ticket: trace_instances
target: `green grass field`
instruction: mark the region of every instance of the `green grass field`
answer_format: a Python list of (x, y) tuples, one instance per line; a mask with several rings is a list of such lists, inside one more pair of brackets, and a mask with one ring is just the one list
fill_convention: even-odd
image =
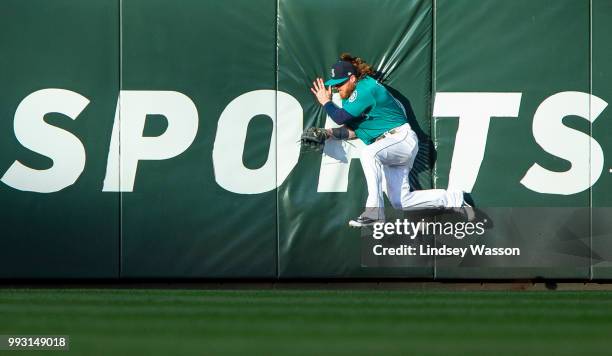
[(612, 350), (612, 292), (433, 292), (393, 291), (302, 291), (265, 290), (249, 291), (89, 289), (0, 289), (0, 334), (66, 334), (71, 336), (71, 354), (87, 355), (142, 354), (150, 355), (287, 354), (314, 355), (319, 354), (368, 355), (483, 354), (509, 355), (524, 354), (544, 355), (609, 354)]

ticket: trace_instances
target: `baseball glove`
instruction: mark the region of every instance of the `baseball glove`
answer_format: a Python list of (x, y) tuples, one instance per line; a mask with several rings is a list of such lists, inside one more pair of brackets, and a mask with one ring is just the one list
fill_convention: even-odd
[(326, 129), (321, 128), (311, 127), (304, 131), (300, 138), (302, 150), (310, 151), (314, 151), (319, 152), (323, 150), (326, 141), (328, 137)]

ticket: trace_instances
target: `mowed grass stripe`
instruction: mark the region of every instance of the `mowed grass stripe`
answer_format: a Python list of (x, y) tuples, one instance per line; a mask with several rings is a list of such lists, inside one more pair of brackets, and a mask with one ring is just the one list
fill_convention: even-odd
[(359, 354), (405, 354), (409, 349), (418, 354), (491, 354), (524, 354), (551, 353), (556, 354), (607, 353), (612, 332), (612, 294), (605, 292), (419, 292), (393, 291), (269, 291), (129, 290), (46, 290), (2, 289), (0, 293), (0, 334), (25, 333), (68, 334), (72, 336), (73, 349), (88, 354), (150, 354), (154, 355), (190, 353), (199, 354), (260, 354), (283, 353), (299, 354), (328, 353), (352, 355)]
[(51, 301), (56, 300), (64, 302), (73, 295), (75, 301), (128, 301), (133, 300), (140, 303), (144, 298), (149, 298), (151, 302), (182, 301), (193, 301), (198, 303), (202, 301), (227, 303), (234, 302), (240, 303), (244, 302), (249, 303), (254, 302), (260, 304), (268, 300), (275, 304), (282, 303), (293, 303), (297, 297), (301, 303), (309, 303), (320, 304), (323, 296), (327, 303), (373, 303), (369, 296), (376, 296), (377, 302), (388, 303), (412, 303), (413, 301), (439, 303), (473, 302), (486, 303), (506, 303), (506, 298), (496, 298), (494, 297), (506, 296), (514, 302), (531, 304), (540, 301), (545, 302), (566, 300), (573, 303), (577, 300), (587, 300), (592, 303), (603, 303), (612, 304), (608, 292), (591, 292), (580, 294), (573, 292), (423, 292), (388, 291), (373, 292), (353, 291), (259, 291), (248, 292), (240, 291), (204, 291), (150, 290), (100, 290), (92, 289), (74, 290), (48, 291), (37, 289), (24, 290), (0, 289), (0, 301), (17, 300), (40, 300)]
[(254, 308), (239, 308), (240, 305), (178, 305), (172, 304), (157, 306), (135, 304), (131, 305), (114, 305), (110, 304), (92, 305), (59, 305), (31, 304), (26, 306), (13, 303), (0, 303), (0, 315), (21, 314), (34, 315), (38, 314), (60, 316), (67, 313), (71, 313), (76, 315), (85, 314), (92, 316), (134, 316), (143, 315), (177, 317), (187, 316), (212, 317), (256, 317), (265, 316), (271, 318), (283, 318), (289, 315), (306, 317), (314, 315), (329, 315), (360, 318), (367, 317), (373, 320), (380, 318), (385, 319), (389, 313), (399, 317), (428, 318), (439, 317), (445, 319), (461, 318), (465, 316), (475, 317), (482, 316), (487, 318), (498, 317), (526, 318), (531, 320), (552, 315), (559, 321), (566, 321), (571, 322), (579, 318), (588, 318), (592, 321), (608, 322), (612, 317), (612, 313), (603, 311), (598, 308), (581, 308), (577, 309), (565, 303), (561, 305), (527, 306), (519, 308), (511, 305), (478, 307), (473, 305), (468, 306), (460, 304), (437, 307), (433, 304), (429, 307), (422, 306), (418, 308), (385, 306), (331, 306), (327, 305), (317, 306), (315, 311), (311, 306), (293, 306), (259, 305)]
[[(290, 317), (284, 320), (270, 320), (253, 322), (248, 320), (239, 319), (231, 321), (227, 320), (164, 319), (134, 318), (96, 321), (82, 330), (74, 330), (74, 323), (91, 324), (92, 318), (70, 318), (66, 317), (53, 321), (53, 328), (63, 330), (71, 334), (76, 332), (80, 335), (113, 335), (124, 333), (131, 335), (140, 335), (161, 334), (181, 338), (189, 336), (206, 338), (223, 336), (229, 333), (246, 333), (249, 337), (274, 335), (293, 338), (299, 331), (301, 337), (326, 337), (330, 334), (340, 336), (369, 337), (378, 337), (385, 339), (396, 337), (429, 337), (434, 335), (448, 339), (462, 340), (471, 335), (495, 338), (501, 334), (507, 337), (537, 338), (536, 340), (573, 338), (578, 337), (582, 340), (593, 340), (610, 337), (609, 329), (602, 330), (603, 324), (597, 323), (586, 326), (575, 323), (556, 323), (552, 329), (550, 323), (532, 323), (528, 324), (514, 320), (507, 322), (474, 321), (455, 325), (460, 326), (461, 330), (449, 327), (449, 320), (442, 320), (411, 322), (396, 322), (391, 325), (387, 323), (350, 320), (335, 323), (324, 319), (317, 320), (318, 323), (314, 329), (311, 320), (298, 320)], [(3, 329), (18, 330), (29, 333), (48, 333), (53, 331), (48, 328), (49, 323), (43, 326), (33, 326), (31, 321), (17, 321), (4, 326)]]

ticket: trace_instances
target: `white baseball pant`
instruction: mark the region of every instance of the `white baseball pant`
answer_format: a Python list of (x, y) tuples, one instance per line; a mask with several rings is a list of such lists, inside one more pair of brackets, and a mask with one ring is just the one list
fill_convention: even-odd
[(461, 207), (464, 203), (462, 191), (449, 191), (442, 189), (437, 189), (414, 191), (410, 192), (409, 174), (418, 152), (418, 139), (415, 132), (410, 128), (409, 123), (396, 128), (393, 134), (386, 133), (384, 138), (364, 147), (361, 152), (361, 163), (367, 183), (368, 193), (366, 204), (366, 209), (362, 215), (375, 219), (384, 219), (384, 202), (383, 191), (386, 193), (394, 209), (408, 210), (412, 208)]

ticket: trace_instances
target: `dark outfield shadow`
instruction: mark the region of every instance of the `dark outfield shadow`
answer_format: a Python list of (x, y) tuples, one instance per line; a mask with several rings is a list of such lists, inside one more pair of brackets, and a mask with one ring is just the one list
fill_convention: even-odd
[(385, 84), (383, 84), (388, 91), (403, 105), (406, 112), (407, 120), (412, 129), (417, 135), (419, 147), (418, 153), (411, 171), (409, 179), (412, 190), (420, 190), (424, 188), (418, 183), (417, 176), (423, 172), (432, 172), (432, 170), (437, 158), (437, 153), (434, 147), (435, 147), (430, 135), (422, 129), (417, 120), (413, 109), (410, 100), (395, 89)]

